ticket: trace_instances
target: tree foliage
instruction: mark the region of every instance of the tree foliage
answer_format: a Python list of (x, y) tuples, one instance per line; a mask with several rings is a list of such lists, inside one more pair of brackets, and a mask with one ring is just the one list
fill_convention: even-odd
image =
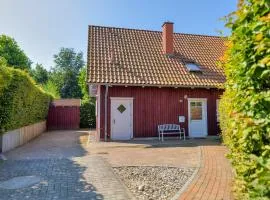
[(37, 63), (35, 69), (32, 70), (31, 73), (32, 76), (35, 81), (40, 84), (45, 84), (48, 80), (48, 72), (42, 65)]
[(54, 84), (56, 88), (58, 93), (60, 94), (60, 91), (64, 83), (64, 74), (55, 70), (49, 72), (49, 76), (48, 81), (50, 81)]
[(53, 82), (50, 80), (49, 80), (44, 84), (42, 86), (43, 90), (49, 94), (55, 99), (60, 99), (60, 93), (58, 91), (57, 87), (54, 82)]
[(83, 96), (82, 99), (80, 111), (80, 127), (85, 128), (95, 128), (96, 126), (96, 122), (95, 109), (96, 111), (95, 104), (95, 100), (94, 98), (89, 96), (88, 90), (88, 86), (86, 80), (86, 67), (84, 67), (80, 70), (79, 81), (79, 85), (81, 89), (82, 95)]
[(88, 98), (82, 100), (80, 110), (80, 127), (83, 128), (95, 128), (96, 126), (95, 106), (95, 103), (93, 99), (91, 98), (86, 99)]
[[(89, 97), (88, 92), (88, 87), (86, 83), (86, 68), (84, 66), (83, 56), (82, 52), (77, 53), (71, 48), (61, 48), (58, 54), (54, 55), (54, 62), (55, 64), (52, 70), (48, 71), (40, 64), (36, 64), (35, 68), (31, 70), (31, 61), (20, 48), (14, 39), (4, 35), (0, 35), (0, 120), (0, 131), (12, 129), (32, 123), (45, 118), (48, 107), (48, 98), (82, 98), (81, 115), (81, 127), (95, 127), (95, 106), (94, 99)], [(28, 74), (19, 70), (12, 69), (8, 69), (7, 66), (28, 71), (35, 82), (30, 78)]]
[(86, 67), (84, 66), (80, 71), (79, 75), (79, 79), (78, 82), (81, 89), (81, 91), (83, 98), (89, 98), (89, 94), (88, 87), (86, 80)]
[(31, 62), (24, 52), (18, 45), (16, 41), (12, 38), (8, 36), (4, 35), (0, 35), (0, 57), (1, 57), (5, 59), (7, 65), (12, 67), (29, 71), (31, 67)]
[(52, 68), (51, 79), (57, 86), (59, 91), (62, 98), (81, 98), (82, 94), (80, 88), (78, 84), (78, 79), (80, 70), (84, 65), (83, 56), (82, 52), (77, 53), (71, 48), (61, 48), (59, 53), (55, 55), (54, 54), (54, 59), (55, 65), (53, 69)]
[(66, 71), (70, 71), (77, 75), (78, 75), (80, 70), (84, 65), (83, 57), (83, 53), (82, 52), (76, 53), (73, 48), (61, 48), (59, 53), (55, 55), (54, 54), (55, 70), (64, 72)]
[(235, 188), (236, 199), (269, 199), (270, 195), (270, 112), (270, 0), (241, 0), (239, 4), (238, 10), (228, 17), (228, 27), (232, 29), (232, 34), (227, 44), (228, 48), (224, 58), (224, 64), (227, 81), (225, 87), (225, 92), (220, 103), (220, 115), (221, 127), (224, 141), (230, 150), (229, 156), (236, 173)]
[(61, 88), (60, 93), (62, 98), (81, 98), (82, 96), (81, 89), (79, 85), (78, 84), (78, 76), (77, 76), (73, 73), (69, 71), (65, 73), (64, 79), (64, 83)]

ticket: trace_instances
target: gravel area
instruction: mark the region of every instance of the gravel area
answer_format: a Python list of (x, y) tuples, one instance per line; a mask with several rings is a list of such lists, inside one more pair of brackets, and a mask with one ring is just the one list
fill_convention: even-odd
[(122, 180), (130, 190), (135, 196), (137, 198), (141, 200), (167, 200), (173, 198), (175, 194), (179, 191), (192, 175), (195, 169), (191, 168), (186, 168), (164, 167), (160, 167), (154, 166), (156, 167), (134, 166), (130, 166), (126, 167), (114, 167), (115, 173), (119, 175)]

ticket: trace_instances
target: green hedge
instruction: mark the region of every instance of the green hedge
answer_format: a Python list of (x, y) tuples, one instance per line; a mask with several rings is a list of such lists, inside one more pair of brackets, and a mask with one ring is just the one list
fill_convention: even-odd
[(28, 74), (28, 73), (18, 69), (7, 67), (2, 64), (0, 67), (0, 133), (27, 125), (35, 123), (43, 120), (47, 117), (48, 108), (51, 98), (51, 96), (46, 93), (40, 88), (39, 88)]
[(269, 199), (270, 195), (270, 31), (270, 5), (269, 0), (240, 0), (238, 11), (232, 14), (228, 19), (228, 25), (232, 30), (232, 35), (229, 39), (227, 51), (224, 58), (224, 63), (227, 80), (225, 87), (225, 92), (220, 103), (220, 122), (224, 141), (230, 150), (229, 157), (236, 172), (235, 183), (235, 199), (254, 199), (263, 200)]
[(80, 109), (80, 127), (83, 128), (95, 128), (96, 126), (95, 106), (95, 103), (91, 100), (93, 99), (86, 99), (82, 100), (81, 106)]

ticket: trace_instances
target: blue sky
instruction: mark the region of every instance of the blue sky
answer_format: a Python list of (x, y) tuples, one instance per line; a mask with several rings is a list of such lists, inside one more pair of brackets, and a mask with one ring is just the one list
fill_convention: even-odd
[(214, 35), (218, 35), (217, 30), (225, 30), (225, 35), (229, 34), (220, 18), (235, 10), (236, 8), (237, 0), (178, 0), (173, 1), (161, 0), (65, 0), (1, 0), (0, 15), (0, 34), (5, 34), (14, 38), (29, 57), (35, 63), (42, 63), (48, 70), (53, 64), (53, 54), (57, 53), (61, 47), (73, 48), (77, 51), (82, 51), (86, 60), (88, 25), (99, 25), (132, 28), (155, 30), (161, 30), (161, 26), (164, 21), (170, 21), (174, 22), (174, 32)]

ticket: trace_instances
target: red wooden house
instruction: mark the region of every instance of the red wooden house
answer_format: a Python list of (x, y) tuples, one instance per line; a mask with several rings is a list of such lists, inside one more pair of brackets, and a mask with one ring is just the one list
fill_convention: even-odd
[(88, 58), (87, 81), (92, 89), (96, 89), (96, 101), (97, 131), (100, 139), (127, 139), (145, 137), (158, 137), (157, 126), (161, 124), (171, 123), (178, 124), (186, 129), (186, 135), (190, 137), (202, 137), (218, 134), (217, 106), (219, 98), (223, 91), (221, 87), (226, 79), (221, 68), (217, 66), (217, 62), (222, 56), (225, 49), (225, 38), (214, 36), (173, 33), (173, 23), (165, 22), (162, 27), (162, 31), (156, 31), (94, 26), (89, 26)]

